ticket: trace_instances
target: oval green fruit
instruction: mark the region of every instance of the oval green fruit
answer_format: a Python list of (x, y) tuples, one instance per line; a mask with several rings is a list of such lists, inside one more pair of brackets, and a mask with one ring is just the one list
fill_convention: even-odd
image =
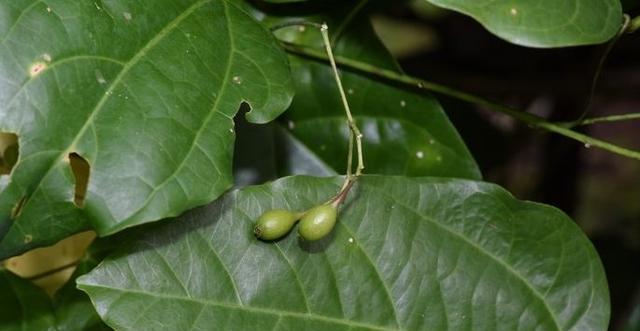
[(281, 209), (273, 209), (265, 212), (259, 217), (254, 228), (254, 233), (257, 238), (264, 240), (275, 240), (280, 238), (287, 234), (292, 228), (299, 217), (296, 213)]
[(309, 241), (315, 241), (323, 238), (331, 232), (336, 222), (337, 216), (337, 208), (331, 205), (322, 205), (313, 208), (310, 210), (302, 217), (298, 231), (302, 238)]

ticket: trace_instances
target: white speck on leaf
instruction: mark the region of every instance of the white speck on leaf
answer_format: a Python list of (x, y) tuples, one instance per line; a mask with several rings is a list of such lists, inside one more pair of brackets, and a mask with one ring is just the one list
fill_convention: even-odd
[(94, 2), (95, 7), (99, 10), (101, 10), (102, 9), (97, 2)]
[(51, 13), (52, 12), (52, 8), (48, 6), (46, 9), (48, 13)]
[(424, 152), (422, 151), (418, 151), (416, 152), (416, 156), (419, 160), (420, 159), (424, 158)]
[(50, 54), (46, 53), (42, 55), (43, 60), (47, 62), (51, 62), (52, 60), (52, 58)]
[(102, 85), (107, 83), (107, 82), (103, 75), (100, 71), (96, 69), (95, 71), (95, 75), (98, 83)]
[(435, 145), (435, 140), (434, 139), (430, 139), (429, 142), (429, 143), (433, 145), (434, 143)]
[(518, 12), (516, 8), (511, 8), (510, 10), (510, 14), (514, 16), (518, 14)]
[(131, 21), (132, 19), (132, 14), (129, 12), (125, 12), (124, 11), (123, 16), (126, 21)]
[(400, 106), (404, 108), (405, 106), (406, 108), (406, 102), (405, 100), (401, 100), (400, 102)]
[(348, 240), (349, 243), (353, 243), (354, 242), (354, 238), (350, 237)]
[(295, 124), (294, 122), (290, 120), (289, 122), (288, 120), (288, 127), (291, 131), (292, 130), (295, 128)]
[(242, 82), (242, 78), (239, 76), (234, 76), (232, 79), (233, 83), (237, 84), (241, 84)]
[(349, 95), (353, 95), (354, 94), (354, 90), (352, 89), (348, 89), (348, 93)]
[(591, 144), (587, 143), (585, 143), (584, 146), (586, 148), (590, 148), (591, 146)]

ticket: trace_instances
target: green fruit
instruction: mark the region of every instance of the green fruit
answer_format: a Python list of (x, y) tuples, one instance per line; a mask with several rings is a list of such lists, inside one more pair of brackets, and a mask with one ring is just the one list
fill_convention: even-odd
[(273, 209), (265, 212), (259, 217), (254, 228), (254, 233), (257, 238), (264, 240), (275, 240), (281, 238), (289, 232), (299, 218), (299, 215), (283, 209)]
[(331, 232), (336, 222), (337, 216), (337, 208), (331, 205), (322, 205), (313, 208), (306, 213), (302, 218), (298, 231), (302, 238), (309, 241), (315, 241), (323, 238)]

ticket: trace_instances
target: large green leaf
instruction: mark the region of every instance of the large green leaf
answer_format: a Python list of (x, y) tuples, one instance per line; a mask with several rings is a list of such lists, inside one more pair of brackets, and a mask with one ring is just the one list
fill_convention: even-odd
[[(360, 73), (342, 71), (342, 79), (353, 114), (364, 135), (363, 140), (366, 172), (393, 175), (454, 177), (476, 179), (481, 177), (478, 167), (457, 132), (448, 119), (437, 100), (427, 93), (418, 93), (377, 81)], [(332, 71), (328, 65), (293, 56), (291, 61), (296, 91), (296, 95), (286, 115), (288, 121), (286, 125), (293, 136), (305, 145), (336, 172), (343, 173), (346, 166), (347, 144), (349, 132), (343, 107)], [(330, 32), (335, 44), (336, 54), (361, 60), (382, 68), (400, 71), (399, 66), (376, 36), (367, 17), (367, 11), (360, 6), (341, 6), (335, 11), (341, 14), (307, 18), (316, 21), (327, 21), (331, 17), (345, 17), (329, 21)], [(318, 30), (311, 29), (293, 29), (279, 34), (286, 40), (323, 49)]]
[(622, 8), (619, 0), (426, 0), (433, 4), (469, 15), (478, 21), (494, 34), (506, 40), (519, 45), (535, 47), (556, 47), (602, 43), (612, 38), (618, 31), (622, 24)]
[(358, 181), (340, 214), (337, 227), (331, 237), (312, 244), (300, 241), (295, 232), (279, 242), (267, 243), (256, 240), (251, 231), (255, 218), (270, 208), (307, 209), (331, 197), (339, 189), (341, 178), (290, 177), (273, 183), (232, 192), (215, 203), (185, 214), (180, 221), (161, 224), (78, 280), (79, 287), (88, 293), (102, 318), (117, 330), (140, 330), (152, 325), (154, 330), (578, 330), (606, 330), (609, 313), (608, 291), (602, 266), (594, 249), (586, 237), (570, 219), (557, 209), (533, 203), (519, 201), (497, 186), (480, 182), (448, 179), (365, 176)]
[[(20, 140), (20, 158), (11, 175), (10, 182), (0, 194), (0, 248), (0, 259), (33, 247), (51, 243), (83, 229), (92, 228), (104, 236), (132, 226), (179, 214), (185, 210), (212, 201), (231, 185), (231, 163), (234, 135), (232, 118), (243, 100), (254, 109), (247, 115), (252, 122), (267, 122), (287, 108), (292, 96), (291, 79), (286, 57), (269, 32), (265, 30), (232, 0), (62, 1), (0, 0), (0, 113), (0, 131), (16, 132)], [(74, 202), (74, 176), (68, 160), (72, 152), (87, 160), (91, 170), (86, 197), (79, 208)]]

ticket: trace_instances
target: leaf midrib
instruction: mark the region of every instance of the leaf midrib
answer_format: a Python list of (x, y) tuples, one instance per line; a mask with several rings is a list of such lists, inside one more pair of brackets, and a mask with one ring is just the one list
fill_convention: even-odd
[(273, 315), (281, 317), (285, 316), (303, 319), (311, 319), (324, 322), (345, 325), (351, 327), (359, 327), (382, 331), (405, 331), (401, 329), (391, 328), (343, 319), (320, 315), (313, 313), (302, 313), (258, 307), (240, 305), (199, 298), (190, 297), (188, 298), (164, 293), (146, 292), (140, 290), (126, 289), (122, 289), (108, 286), (92, 284), (85, 284), (79, 283), (79, 288), (83, 289), (86, 291), (91, 288), (111, 290), (123, 293), (123, 295), (130, 294), (136, 294), (151, 297), (157, 299), (164, 299), (195, 302), (199, 304), (234, 310), (243, 310), (248, 312)]

